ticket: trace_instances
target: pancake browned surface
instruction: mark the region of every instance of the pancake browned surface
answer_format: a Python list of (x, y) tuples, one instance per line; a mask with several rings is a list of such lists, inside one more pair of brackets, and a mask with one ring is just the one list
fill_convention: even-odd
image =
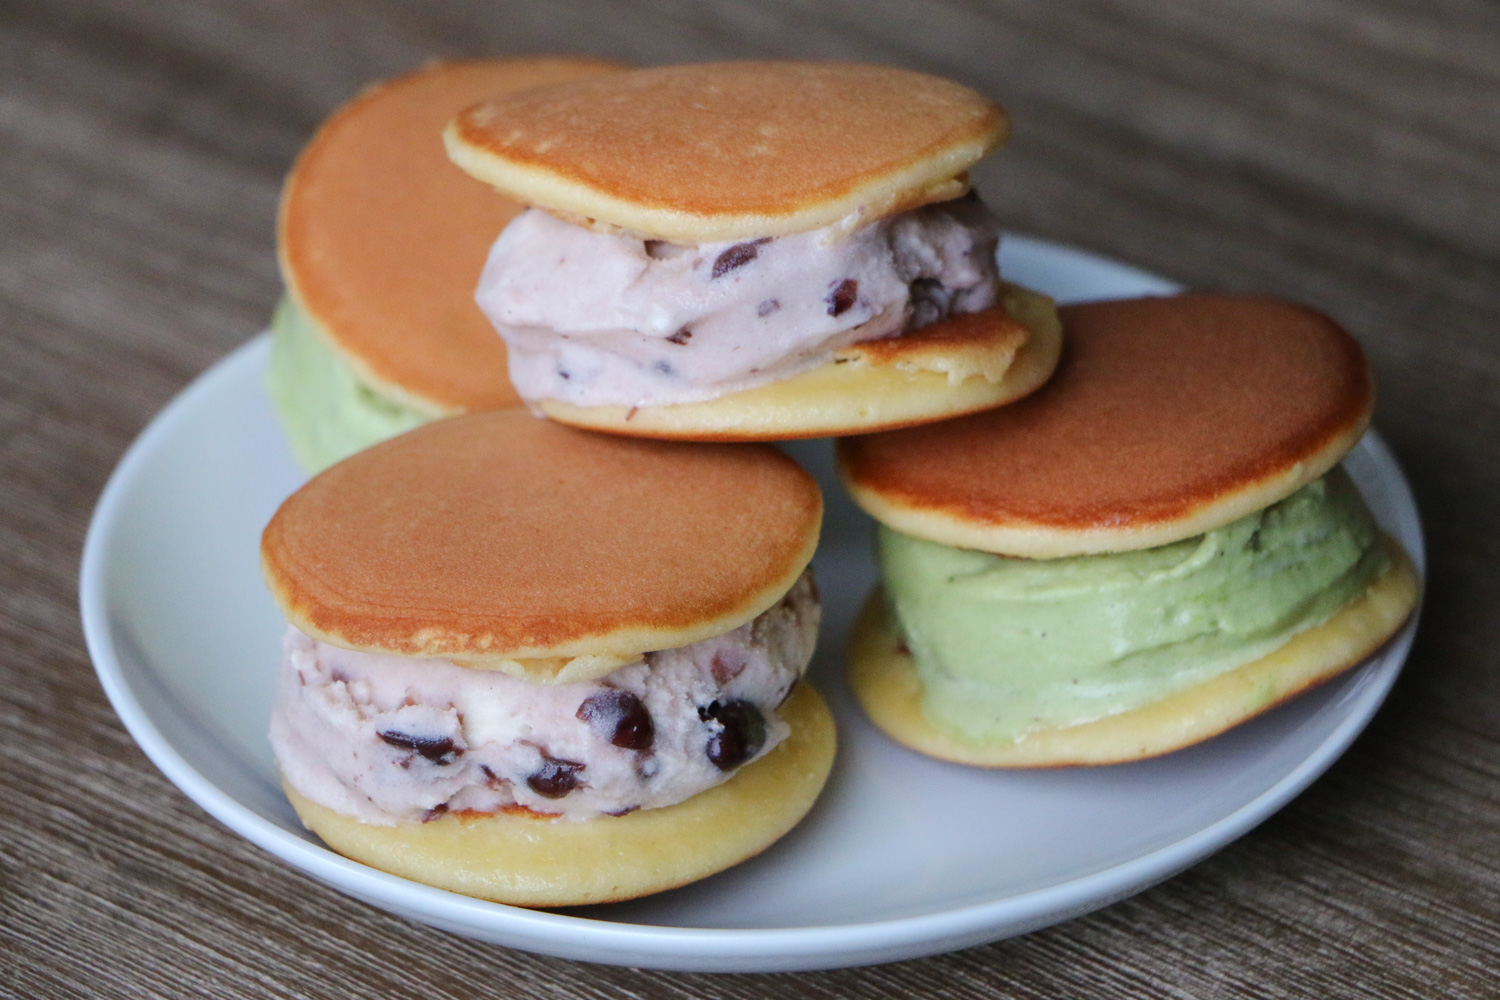
[(1067, 344), (1055, 376), (1042, 390), (1015, 404), (953, 421), (839, 441), (839, 456), (846, 481), (860, 504), (889, 527), (948, 545), (1040, 558), (1151, 547), (1191, 536), (1269, 505), (1325, 472), (1353, 445), (1368, 423), (1373, 398), (1370, 377), (1357, 342), (1329, 319), (1311, 310), (1274, 300), (1230, 295), (1194, 294), (1069, 306), (1060, 310)]
[(1005, 140), (1009, 123), (1000, 107), (957, 83), (897, 68), (833, 62), (739, 62), (660, 67), (497, 98), (466, 110), (445, 134), (456, 163), (518, 200), (572, 217), (684, 243), (783, 235), (823, 227), (859, 213), (853, 224), (963, 193), (962, 172)]
[(462, 108), (486, 96), (615, 71), (618, 65), (585, 58), (540, 58), (439, 63), (369, 89), (330, 118), (298, 160), (283, 189), (279, 241), (283, 278), (298, 302), (366, 379), (402, 398), (413, 397), (431, 411), (453, 412), (515, 406), (519, 401), (508, 381), (504, 346), (473, 302), (473, 290), (492, 239), (522, 207), (465, 175), (446, 158), (439, 135), (444, 123)]
[(772, 448), (666, 444), (589, 435), (508, 410), (434, 423), (365, 451), (320, 475), (286, 502), (265, 531), (261, 553), (268, 582), (288, 620), (309, 635), (348, 648), (451, 658), (467, 663), (545, 657), (625, 657), (686, 644), (744, 624), (782, 597), (810, 560), (819, 530), (822, 502), (815, 484), (796, 464)]

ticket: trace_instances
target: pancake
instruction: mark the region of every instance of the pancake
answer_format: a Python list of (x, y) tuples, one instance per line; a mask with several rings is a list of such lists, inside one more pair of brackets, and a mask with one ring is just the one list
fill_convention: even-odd
[(1113, 764), (1153, 757), (1203, 741), (1260, 714), (1340, 674), (1375, 653), (1406, 620), (1418, 597), (1420, 584), (1409, 559), (1393, 539), (1383, 540), (1392, 561), (1389, 569), (1370, 584), (1364, 594), (1323, 623), (1300, 633), (1273, 652), (1155, 703), (1083, 724), (1034, 730), (1020, 740), (981, 743), (965, 740), (935, 726), (922, 709), (923, 686), (910, 650), (903, 644), (880, 590), (871, 594), (856, 624), (849, 650), (851, 688), (863, 709), (882, 731), (903, 745), (927, 755), (957, 763), (989, 767), (1052, 767)]
[[(279, 260), (289, 299), (278, 327), (278, 361), (291, 371), (273, 375), (273, 394), (303, 464), (316, 470), (382, 436), (435, 417), (519, 405), (507, 376), (504, 346), (473, 302), (472, 294), (490, 242), (521, 207), (456, 169), (445, 156), (438, 132), (455, 111), (491, 95), (613, 72), (618, 65), (585, 57), (443, 62), (369, 88), (330, 117), (298, 159), (284, 185), (279, 222)], [(302, 385), (306, 368), (322, 364), (349, 381), (348, 400), (329, 403), (324, 384)], [(300, 336), (313, 341), (288, 348), (283, 327), (308, 326)], [(351, 416), (359, 405), (376, 412)]]
[(915, 206), (956, 197), (967, 188), (962, 173), (1008, 137), (1008, 119), (996, 104), (952, 81), (898, 68), (834, 62), (731, 62), (658, 67), (604, 80), (584, 80), (529, 94), (510, 94), (466, 109), (444, 133), (450, 154), (463, 168), (516, 200), (574, 219), (684, 244), (786, 235), (841, 222), (856, 225)]
[(1013, 405), (945, 423), (841, 440), (837, 451), (844, 479), (855, 499), (879, 521), (898, 530), (952, 546), (1039, 559), (1153, 547), (1189, 537), (1276, 502), (1326, 472), (1354, 445), (1368, 424), (1373, 404), (1373, 385), (1358, 343), (1327, 317), (1291, 303), (1244, 296), (1194, 294), (1067, 306), (1060, 311), (1067, 344), (1055, 375), (1043, 391)]
[(927, 754), (974, 765), (1027, 767), (1111, 763), (1160, 754), (1207, 738), (1351, 667), (1382, 645), (1409, 616), (1420, 588), (1408, 557), (1376, 525), (1353, 483), (1337, 464), (1368, 425), (1374, 389), (1359, 344), (1327, 317), (1292, 304), (1243, 296), (1196, 294), (1063, 307), (1066, 346), (1055, 376), (1042, 390), (1011, 406), (939, 424), (838, 441), (839, 469), (857, 502), (877, 520), (885, 596), (872, 595), (850, 648), (851, 682), (868, 715), (894, 739)]
[(836, 352), (834, 361), (783, 380), (699, 402), (640, 407), (608, 406), (584, 407), (548, 398), (534, 404), (544, 415), (560, 422), (603, 432), (664, 439), (746, 441), (821, 437), (904, 427), (985, 410), (1025, 396), (1044, 384), (1057, 364), (1062, 344), (1061, 329), (1049, 299), (1013, 285), (1006, 288), (1005, 305), (951, 319), (900, 337), (855, 343)]
[(808, 565), (820, 531), (821, 499), (814, 481), (781, 452), (765, 446), (673, 445), (587, 434), (508, 409), (437, 421), (363, 451), (312, 479), (282, 505), (262, 535), (262, 560), (268, 587), (288, 622), (269, 735), (289, 798), (306, 826), (347, 857), (441, 888), (520, 905), (563, 906), (632, 898), (702, 878), (763, 850), (807, 814), (829, 773), (836, 742), (832, 719), (820, 696), (802, 679), (816, 645), (821, 609)]
[(445, 420), (383, 443), (323, 473), (283, 504), (264, 532), (261, 560), (268, 584), (287, 619), (309, 636), (349, 649), (443, 658), (546, 680), (575, 681), (601, 676), (647, 651), (677, 647), (739, 627), (778, 601), (807, 566), (817, 542), (822, 507), (816, 484), (795, 463), (770, 447), (686, 446), (597, 436), (538, 420), (523, 411), (504, 411)]
[(504, 813), (475, 819), (451, 815), (416, 825), (380, 826), (363, 823), (312, 802), (288, 786), (286, 792), (303, 823), (341, 854), (395, 875), (475, 897), (529, 907), (552, 907), (620, 901), (672, 888), (709, 876), (761, 852), (800, 821), (810, 810), (832, 766), (836, 733), (828, 706), (810, 685), (796, 687), (783, 709), (792, 731), (787, 740), (724, 783), (672, 806), (583, 822)]

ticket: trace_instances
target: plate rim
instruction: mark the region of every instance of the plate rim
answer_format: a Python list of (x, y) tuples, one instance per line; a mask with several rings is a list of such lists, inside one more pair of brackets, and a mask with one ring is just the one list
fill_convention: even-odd
[[(246, 364), (262, 363), (270, 345), (264, 332), (242, 344), (198, 375), (147, 423), (115, 466), (91, 515), (83, 546), (79, 580), (79, 603), (86, 646), (110, 704), (137, 745), (176, 787), (230, 830), (307, 875), (367, 903), (459, 934), (551, 955), (597, 962), (687, 971), (789, 971), (880, 963), (954, 950), (1033, 930), (1095, 910), (1164, 881), (1238, 839), (1302, 792), (1339, 758), (1379, 710), (1404, 665), (1420, 619), (1421, 601), (1405, 624), (1366, 665), (1341, 719), (1314, 750), (1258, 795), (1194, 833), (1121, 863), (1042, 888), (932, 912), (859, 923), (752, 928), (684, 927), (614, 920), (522, 908), (465, 897), (371, 869), (267, 821), (208, 779), (174, 747), (142, 705), (118, 657), (107, 595), (107, 541), (139, 469), (170, 430), (179, 414)], [(1355, 449), (1366, 449), (1397, 494), (1396, 504), (1410, 517), (1415, 533), (1408, 546), (1425, 588), (1425, 539), (1410, 482), (1383, 438), (1372, 428)], [(1168, 288), (1172, 283), (1140, 268), (1063, 244), (1006, 233), (1013, 250), (1107, 266)]]

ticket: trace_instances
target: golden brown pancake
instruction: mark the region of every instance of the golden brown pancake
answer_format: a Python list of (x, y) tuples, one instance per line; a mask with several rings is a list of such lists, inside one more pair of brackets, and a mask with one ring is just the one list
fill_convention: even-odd
[(1050, 300), (1012, 284), (1005, 291), (1005, 304), (981, 312), (956, 316), (903, 336), (856, 343), (836, 353), (833, 362), (777, 382), (699, 402), (632, 408), (617, 406), (584, 407), (552, 399), (537, 400), (535, 406), (548, 417), (571, 425), (618, 434), (666, 439), (748, 441), (820, 437), (898, 428), (979, 411), (1007, 403), (1037, 390), (1053, 372), (1061, 351), (1061, 329)]
[(1328, 318), (1307, 308), (1269, 299), (1216, 293), (1071, 305), (1060, 310), (1066, 345), (1055, 376), (1042, 390), (1013, 405), (946, 422), (839, 441), (838, 456), (846, 483), (861, 506), (891, 528), (947, 545), (1038, 558), (1149, 548), (1202, 533), (1274, 503), (1327, 471), (1353, 446), (1368, 424), (1374, 397), (1370, 376), (1358, 343)]
[(901, 744), (928, 755), (953, 762), (988, 767), (1051, 767), (1112, 764), (1152, 757), (1208, 739), (1344, 672), (1375, 652), (1405, 621), (1416, 602), (1420, 587), (1412, 564), (1398, 543), (1387, 537), (1382, 541), (1392, 561), (1386, 572), (1371, 582), (1365, 593), (1322, 623), (1298, 634), (1269, 654), (1143, 707), (1077, 725), (1034, 730), (1019, 740), (979, 744), (954, 737), (933, 725), (922, 710), (923, 687), (912, 656), (901, 640), (879, 588), (870, 595), (856, 625), (849, 649), (850, 684), (864, 711), (881, 730)]
[(779, 601), (808, 564), (819, 534), (822, 499), (811, 476), (770, 446), (684, 445), (606, 437), (568, 429), (514, 410), (471, 415), (431, 424), (362, 452), (318, 476), (286, 501), (263, 533), (262, 564), (269, 587), (286, 617), (307, 635), (345, 648), (457, 660), (465, 665), (503, 669), (541, 680), (583, 680), (601, 676), (646, 651), (678, 647), (732, 630)]
[(390, 873), (471, 896), (531, 907), (565, 906), (625, 900), (679, 886), (716, 873), (764, 850), (807, 814), (827, 778), (836, 749), (833, 717), (817, 692), (805, 682), (797, 686), (780, 711), (791, 726), (790, 736), (764, 757), (743, 767), (728, 781), (672, 806), (580, 821), (501, 813), (472, 819), (449, 815), (431, 822), (384, 826), (366, 824), (313, 803), (286, 786), (286, 792), (305, 825), (341, 854)]
[(280, 214), (279, 249), (283, 280), (301, 307), (370, 387), (402, 405), (435, 415), (518, 405), (519, 400), (509, 384), (504, 346), (473, 301), (473, 291), (491, 242), (521, 207), (456, 169), (446, 156), (438, 133), (459, 109), (492, 95), (614, 72), (619, 65), (587, 58), (539, 58), (440, 63), (370, 88), (330, 117), (301, 155), (284, 185)]
[(683, 244), (800, 233), (845, 220), (851, 229), (888, 214), (963, 194), (965, 170), (1005, 140), (1009, 124), (1001, 107), (957, 83), (904, 69), (839, 62), (730, 62), (659, 67), (495, 98), (462, 112), (444, 134), (451, 156), (470, 173), (517, 200), (571, 218)]

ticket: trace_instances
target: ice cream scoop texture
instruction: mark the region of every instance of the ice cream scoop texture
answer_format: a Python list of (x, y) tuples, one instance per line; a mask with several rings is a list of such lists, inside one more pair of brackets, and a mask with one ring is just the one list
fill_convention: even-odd
[(674, 804), (730, 778), (736, 770), (773, 749), (788, 733), (776, 711), (804, 671), (815, 646), (820, 609), (811, 574), (806, 572), (780, 602), (741, 628), (684, 647), (654, 652), (593, 682), (542, 686), (499, 672), (460, 667), (448, 661), (350, 651), (315, 641), (293, 628), (287, 631), (270, 734), (286, 782), (314, 801), (367, 823), (384, 825), (422, 821), (450, 813), (476, 815), (515, 810), (582, 820)]
[(596, 232), (535, 209), (520, 214), (502, 233), (491, 252), (475, 296), (508, 346), (511, 380), (524, 400), (555, 399), (581, 406), (669, 404), (704, 400), (780, 380), (829, 362), (834, 352), (856, 342), (900, 335), (957, 314), (979, 311), (997, 303), (1000, 286), (995, 257), (999, 226), (979, 198), (970, 196), (909, 211), (847, 231), (843, 224), (777, 238), (683, 246), (620, 232)]

